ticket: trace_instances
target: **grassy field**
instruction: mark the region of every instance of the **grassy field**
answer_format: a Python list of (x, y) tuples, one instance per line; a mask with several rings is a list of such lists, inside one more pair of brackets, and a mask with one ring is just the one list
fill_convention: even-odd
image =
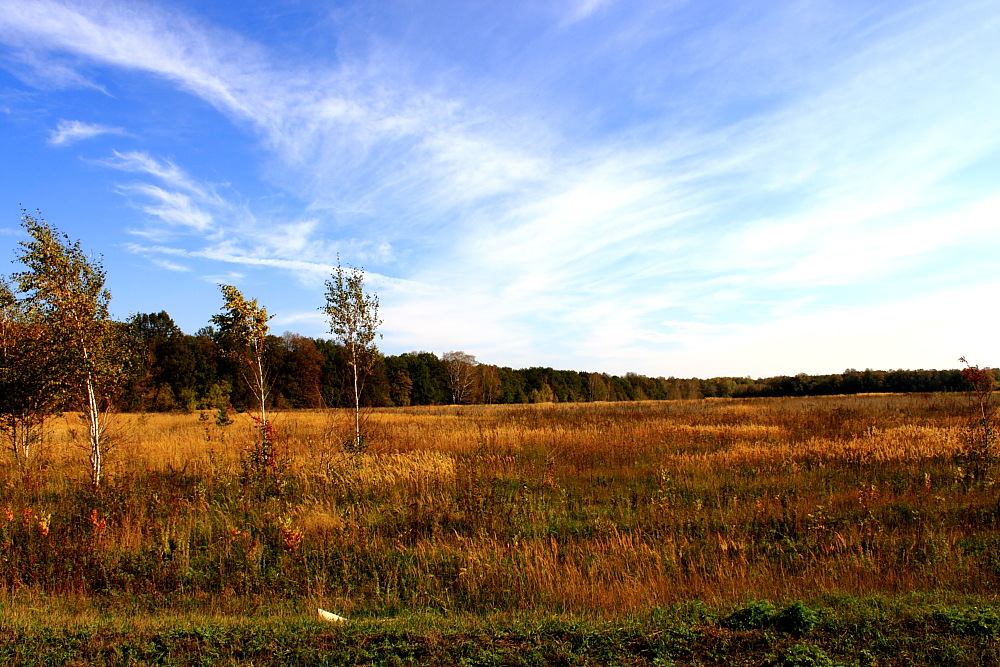
[[(88, 488), (80, 419), (72, 414), (56, 419), (33, 467), (22, 471), (8, 461), (0, 496), (0, 632), (11, 641), (0, 662), (49, 665), (78, 659), (91, 664), (196, 664), (198, 655), (211, 653), (218, 664), (317, 664), (431, 664), (457, 664), (464, 650), (467, 664), (984, 664), (997, 659), (1000, 514), (992, 457), (970, 436), (970, 400), (961, 394), (845, 396), (841, 397), (390, 409), (370, 413), (368, 448), (359, 454), (342, 450), (352, 426), (344, 413), (294, 412), (275, 417), (275, 464), (261, 458), (249, 417), (221, 426), (213, 413), (124, 415), (119, 418), (106, 483), (98, 492)], [(352, 623), (334, 628), (313, 620), (318, 606), (349, 616)], [(240, 649), (262, 646), (250, 659)]]

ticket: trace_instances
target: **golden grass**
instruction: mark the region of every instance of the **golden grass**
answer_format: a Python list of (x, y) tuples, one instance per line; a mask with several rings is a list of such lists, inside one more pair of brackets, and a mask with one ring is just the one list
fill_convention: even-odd
[[(334, 411), (288, 412), (274, 417), (283, 482), (276, 492), (249, 487), (245, 455), (256, 434), (247, 415), (220, 427), (213, 413), (119, 415), (113, 433), (105, 497), (91, 501), (109, 521), (107, 533), (86, 543), (112, 573), (142, 553), (153, 568), (135, 580), (151, 592), (183, 585), (225, 599), (248, 592), (337, 600), (337, 609), (363, 612), (389, 607), (495, 610), (533, 608), (615, 615), (694, 597), (708, 601), (807, 598), (833, 592), (860, 593), (929, 590), (981, 593), (995, 589), (1000, 567), (989, 555), (999, 542), (1000, 512), (992, 476), (971, 478), (962, 457), (968, 440), (965, 397), (872, 395), (851, 397), (379, 409), (367, 415), (368, 450), (347, 454), (340, 445), (353, 431), (349, 413)], [(60, 522), (59, 496), (87, 477), (78, 416), (69, 414), (51, 421), (43, 482), (50, 491), (30, 496), (8, 486), (0, 505), (56, 513), (53, 526), (67, 535), (91, 535)], [(72, 584), (84, 594), (88, 579)], [(281, 541), (299, 533), (302, 543)], [(88, 517), (89, 505), (73, 511)]]

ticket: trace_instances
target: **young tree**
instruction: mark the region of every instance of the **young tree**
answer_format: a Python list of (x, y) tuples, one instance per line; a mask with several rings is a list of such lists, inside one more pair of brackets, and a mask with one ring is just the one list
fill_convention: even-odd
[(68, 389), (87, 422), (91, 483), (99, 487), (103, 476), (103, 461), (108, 414), (118, 389), (123, 385), (127, 367), (127, 351), (123, 345), (121, 328), (110, 320), (108, 309), (111, 296), (105, 285), (105, 272), (100, 260), (86, 256), (78, 240), (73, 242), (43, 219), (23, 211), (21, 224), (31, 237), (30, 241), (21, 242), (19, 260), (27, 270), (11, 275), (13, 285), (20, 297), (19, 307), (26, 322), (39, 326), (47, 348), (46, 367), (60, 369), (59, 378)]
[(993, 397), (996, 386), (995, 377), (990, 369), (980, 369), (978, 365), (971, 365), (963, 355), (959, 360), (966, 367), (960, 372), (962, 376), (972, 387), (975, 404), (975, 417), (983, 432), (983, 438), (987, 441), (992, 441), (992, 421), (995, 411), (993, 403)]
[(36, 445), (41, 439), (45, 418), (55, 410), (60, 393), (60, 370), (54, 362), (46, 327), (27, 320), (23, 307), (6, 281), (0, 276), (0, 430), (19, 467), (25, 468), (36, 452)]
[(996, 407), (993, 400), (996, 387), (996, 380), (990, 368), (982, 369), (977, 365), (970, 365), (964, 356), (958, 360), (965, 365), (960, 374), (972, 386), (973, 412), (973, 423), (969, 430), (967, 445), (962, 457), (967, 467), (967, 473), (977, 481), (985, 480), (994, 462), (997, 454), (994, 450), (995, 434)]
[(240, 366), (243, 377), (259, 403), (261, 428), (266, 430), (267, 422), (267, 413), (266, 408), (269, 385), (268, 371), (265, 362), (267, 337), (269, 329), (268, 322), (272, 317), (267, 314), (266, 308), (259, 306), (256, 299), (247, 301), (236, 287), (228, 285), (219, 285), (224, 301), (223, 312), (212, 317), (211, 322), (218, 327), (218, 336), (223, 345)]
[(381, 337), (378, 328), (382, 323), (378, 316), (379, 301), (377, 293), (368, 294), (364, 288), (364, 269), (351, 267), (343, 268), (338, 257), (338, 263), (326, 284), (326, 305), (320, 309), (329, 317), (331, 334), (346, 348), (353, 386), (353, 404), (355, 415), (355, 447), (358, 451), (362, 448), (361, 435), (361, 409), (360, 402), (362, 383), (371, 372), (378, 353), (375, 343), (376, 337)]

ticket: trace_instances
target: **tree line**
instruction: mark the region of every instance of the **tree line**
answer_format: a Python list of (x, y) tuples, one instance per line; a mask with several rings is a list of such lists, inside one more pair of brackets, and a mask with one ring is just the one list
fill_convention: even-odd
[(463, 350), (439, 354), (423, 351), (388, 356), (378, 352), (378, 296), (365, 291), (363, 270), (337, 264), (326, 283), (325, 304), (318, 308), (328, 317), (330, 338), (309, 338), (295, 333), (271, 334), (267, 309), (229, 285), (219, 285), (223, 307), (208, 325), (192, 335), (182, 332), (167, 312), (137, 314), (120, 323), (109, 317), (110, 298), (101, 260), (85, 253), (81, 246), (41, 218), (23, 211), (21, 223), (31, 240), (20, 242), (15, 261), (24, 269), (0, 278), (0, 432), (18, 462), (28, 461), (47, 417), (61, 410), (79, 411), (85, 419), (93, 485), (100, 485), (107, 415), (114, 412), (215, 410), (221, 421), (233, 410), (254, 410), (261, 435), (254, 456), (266, 466), (270, 460), (268, 416), (270, 409), (354, 408), (354, 447), (362, 448), (362, 407), (466, 404), (670, 400), (722, 397), (764, 397), (891, 392), (967, 391), (970, 385), (959, 370), (844, 371), (840, 374), (783, 376), (754, 380), (747, 377), (694, 378), (652, 377), (627, 372), (624, 376), (538, 367), (518, 369), (481, 363)]
[[(662, 400), (739, 397), (814, 396), (858, 393), (964, 391), (969, 387), (959, 370), (847, 370), (840, 374), (781, 376), (758, 379), (743, 377), (692, 378), (652, 377), (634, 373), (615, 375), (537, 367), (517, 369), (478, 362), (473, 355), (458, 351), (439, 353), (415, 351), (397, 355), (376, 355), (360, 390), (361, 405), (376, 407), (402, 407), (427, 405)], [(129, 411), (153, 411), (215, 409), (230, 406), (242, 411), (256, 404), (247, 386), (238, 381), (238, 371), (218, 341), (218, 331), (207, 326), (193, 335), (182, 333), (166, 312), (136, 315), (130, 320), (135, 343), (142, 352), (142, 364), (121, 407)], [(353, 377), (346, 347), (334, 341), (288, 332), (267, 338), (266, 363), (272, 374), (270, 405), (278, 409), (353, 407)]]

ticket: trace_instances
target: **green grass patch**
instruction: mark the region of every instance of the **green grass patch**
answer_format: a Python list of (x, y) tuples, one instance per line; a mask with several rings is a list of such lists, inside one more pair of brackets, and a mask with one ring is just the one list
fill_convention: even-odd
[(837, 598), (810, 605), (795, 601), (782, 604), (760, 601), (735, 608), (709, 607), (696, 602), (654, 609), (649, 614), (613, 620), (536, 613), (483, 615), (427, 613), (390, 618), (359, 617), (335, 626), (313, 618), (314, 610), (246, 601), (243, 616), (225, 615), (216, 610), (136, 614), (86, 606), (54, 605), (55, 613), (48, 621), (35, 601), (7, 599), (0, 629), (0, 665), (258, 665), (501, 665), (520, 666), (565, 665), (741, 665), (752, 666), (987, 665), (1000, 661), (1000, 644), (997, 639), (1000, 602), (978, 599), (950, 604), (936, 603), (927, 597), (903, 596), (894, 598)]

